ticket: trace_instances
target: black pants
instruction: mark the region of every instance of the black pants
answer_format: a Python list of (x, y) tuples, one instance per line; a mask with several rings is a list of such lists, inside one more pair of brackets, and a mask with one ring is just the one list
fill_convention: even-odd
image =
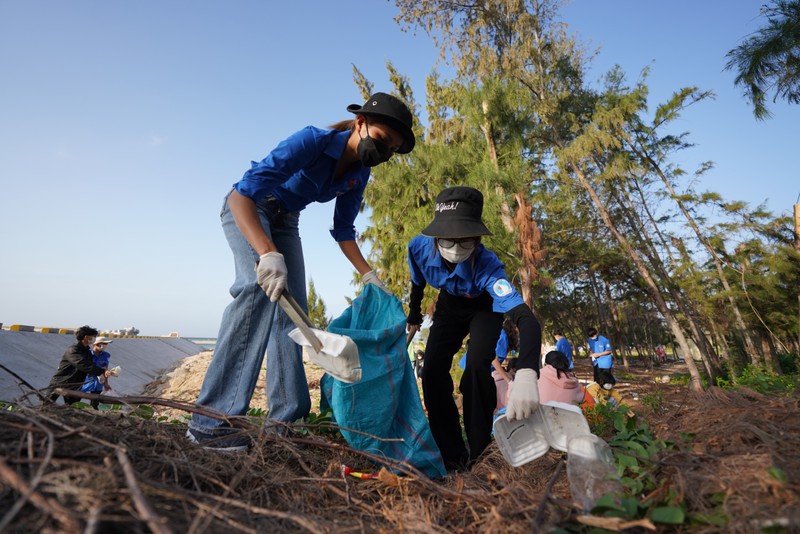
[[(492, 311), (492, 298), (487, 292), (474, 299), (455, 297), (442, 290), (439, 295), (425, 351), (422, 375), (422, 388), (432, 434), (441, 452), (446, 465), (451, 466), (463, 465), (478, 458), (491, 441), (492, 416), (496, 403), (496, 388), (491, 375), (491, 363), (495, 356), (495, 347), (502, 328), (503, 314)], [(454, 356), (460, 348), (468, 333), (470, 338), (466, 364), (459, 388), (463, 396), (464, 423), (469, 449), (464, 445), (458, 411), (453, 395), (454, 385), (450, 373)]]

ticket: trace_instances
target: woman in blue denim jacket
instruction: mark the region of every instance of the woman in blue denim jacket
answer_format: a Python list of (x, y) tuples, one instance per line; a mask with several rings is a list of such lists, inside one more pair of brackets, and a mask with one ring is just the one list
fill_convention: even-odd
[[(293, 325), (276, 303), (285, 288), (307, 310), (304, 261), (298, 226), (300, 213), (309, 203), (336, 200), (331, 234), (344, 254), (365, 281), (388, 291), (364, 258), (356, 242), (354, 222), (360, 208), (371, 168), (386, 161), (394, 154), (407, 154), (414, 148), (413, 116), (403, 101), (384, 93), (375, 93), (362, 105), (354, 104), (346, 107), (356, 118), (337, 123), (326, 129), (308, 126), (283, 141), (262, 161), (255, 162), (228, 194), (221, 213), (222, 227), (234, 256), (236, 277), (230, 291), (234, 299), (224, 311), (213, 358), (205, 377), (197, 403), (227, 415), (240, 416), (246, 413), (266, 351), (267, 357), (267, 400), (270, 420), (289, 423), (306, 416), (310, 409), (310, 398), (300, 348), (287, 337)], [(187, 434), (190, 440), (218, 450), (246, 450), (249, 443), (220, 420), (194, 413)]]

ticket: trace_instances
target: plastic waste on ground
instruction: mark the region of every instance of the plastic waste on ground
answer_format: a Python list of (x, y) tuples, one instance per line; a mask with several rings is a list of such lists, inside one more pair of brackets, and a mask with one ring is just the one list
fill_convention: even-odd
[(543, 420), (538, 411), (526, 419), (510, 421), (504, 413), (495, 419), (493, 427), (496, 442), (504, 458), (514, 467), (518, 467), (544, 455), (551, 448), (547, 438), (547, 431)]
[(547, 438), (550, 446), (563, 452), (567, 452), (569, 442), (576, 437), (592, 433), (580, 407), (570, 404), (554, 401), (550, 401), (540, 405), (539, 411), (547, 431)]
[(578, 436), (590, 434), (589, 426), (579, 407), (559, 402), (551, 401), (540, 405), (538, 410), (525, 419), (509, 421), (504, 412), (494, 420), (494, 435), (499, 448), (505, 459), (514, 467), (523, 465), (545, 454), (550, 447), (566, 452), (570, 440)]
[(581, 409), (577, 406), (551, 401), (540, 405), (539, 409), (526, 419), (509, 421), (504, 410), (499, 411), (493, 426), (495, 439), (501, 453), (511, 466), (518, 467), (545, 455), (551, 447), (567, 454), (567, 473), (573, 499), (579, 503), (585, 512), (589, 513), (600, 497), (606, 493), (621, 490), (621, 484), (617, 475), (613, 455), (609, 446), (603, 439), (592, 434)]
[(617, 474), (611, 449), (603, 439), (593, 434), (573, 438), (569, 443), (567, 454), (567, 472), (572, 498), (580, 504), (585, 513), (589, 513), (595, 505), (600, 497), (607, 493), (620, 491), (622, 486)]

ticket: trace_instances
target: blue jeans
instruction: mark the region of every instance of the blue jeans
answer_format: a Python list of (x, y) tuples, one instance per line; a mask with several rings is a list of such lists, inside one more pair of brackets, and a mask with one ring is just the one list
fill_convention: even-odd
[[(266, 387), (269, 418), (280, 421), (291, 422), (309, 415), (310, 399), (302, 358), (302, 349), (288, 337), (288, 333), (295, 327), (277, 303), (272, 303), (257, 282), (255, 267), (258, 255), (238, 229), (229, 208), (226, 197), (220, 216), (224, 233), (234, 256), (235, 268), (235, 280), (229, 291), (234, 299), (224, 310), (213, 357), (203, 382), (197, 403), (228, 415), (237, 416), (246, 414), (266, 352)], [(288, 270), (287, 288), (303, 309), (307, 310), (304, 262), (299, 232), (299, 212), (280, 212), (277, 205), (266, 199), (256, 205), (262, 226), (283, 256)], [(227, 426), (224, 422), (194, 413), (189, 428), (211, 434), (223, 432)]]

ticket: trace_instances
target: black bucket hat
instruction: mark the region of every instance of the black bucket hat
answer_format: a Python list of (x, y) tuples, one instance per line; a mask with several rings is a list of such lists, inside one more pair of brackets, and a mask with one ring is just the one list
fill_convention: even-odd
[(464, 186), (456, 186), (445, 189), (439, 193), (436, 199), (434, 221), (423, 230), (422, 234), (430, 237), (449, 238), (471, 237), (485, 235), (493, 235), (481, 220), (483, 205), (483, 195), (476, 189)]
[(354, 104), (347, 106), (347, 111), (369, 117), (375, 117), (395, 130), (403, 137), (403, 143), (396, 153), (405, 154), (411, 152), (415, 145), (415, 137), (412, 129), (413, 121), (412, 115), (405, 103), (394, 96), (379, 92), (372, 95), (364, 105)]

